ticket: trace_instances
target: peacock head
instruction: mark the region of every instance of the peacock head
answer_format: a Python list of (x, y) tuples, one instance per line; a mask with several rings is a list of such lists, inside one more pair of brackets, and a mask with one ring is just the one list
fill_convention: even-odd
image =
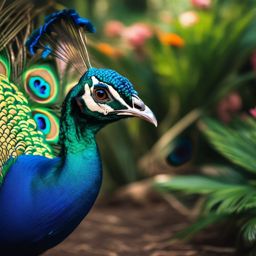
[(108, 69), (104, 69), (90, 68), (81, 78), (78, 84), (74, 87), (73, 94), (78, 107), (78, 112), (84, 116), (86, 120), (93, 124), (100, 124), (104, 125), (123, 118), (130, 117), (138, 117), (147, 121), (157, 126), (157, 121), (153, 113), (138, 96), (138, 95), (130, 81), (115, 71)]
[[(122, 118), (136, 116), (152, 123), (156, 126), (157, 122), (152, 112), (143, 102), (138, 96), (129, 80), (112, 70), (92, 68), (87, 49), (87, 38), (85, 34), (95, 32), (93, 24), (87, 19), (79, 16), (75, 10), (63, 10), (54, 13), (45, 18), (45, 22), (39, 29), (35, 30), (26, 43), (30, 53), (34, 56), (38, 51), (43, 59), (48, 57), (49, 55), (62, 61), (82, 76), (79, 82), (70, 92), (64, 103), (63, 116), (66, 117), (66, 113), (70, 113), (76, 119), (78, 124), (89, 124), (98, 129), (108, 123), (118, 120)], [(33, 91), (37, 92), (39, 87)]]

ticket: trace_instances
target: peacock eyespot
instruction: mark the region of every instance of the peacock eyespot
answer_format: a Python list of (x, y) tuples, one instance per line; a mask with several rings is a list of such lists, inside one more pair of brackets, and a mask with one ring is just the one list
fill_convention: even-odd
[(61, 88), (61, 87), (58, 80), (58, 76), (57, 74), (50, 64), (48, 65), (39, 64), (37, 65), (32, 65), (28, 70), (24, 72), (23, 76), (23, 80), (24, 88), (26, 92), (33, 101), (44, 104), (53, 103), (58, 99), (59, 99), (60, 94), (58, 93)]
[(42, 108), (34, 108), (32, 111), (33, 118), (35, 121), (39, 130), (44, 134), (47, 141), (56, 143), (58, 141), (59, 129), (59, 122), (57, 117), (52, 113), (46, 109)]
[(37, 122), (38, 125), (40, 130), (45, 130), (46, 128), (46, 122), (44, 118), (40, 117), (38, 117)]
[(46, 89), (47, 89), (45, 85), (42, 85), (40, 89), (40, 92), (43, 94), (45, 94)]
[(101, 103), (108, 102), (110, 99), (109, 94), (105, 88), (95, 88), (93, 91), (93, 97), (96, 101)]
[(34, 86), (37, 87), (41, 84), (39, 83), (41, 83), (39, 79), (35, 79), (37, 80), (34, 80)]
[(51, 93), (51, 87), (49, 83), (43, 78), (38, 76), (31, 76), (28, 81), (28, 87), (30, 91), (31, 92), (37, 97), (41, 99), (46, 99), (50, 97)]

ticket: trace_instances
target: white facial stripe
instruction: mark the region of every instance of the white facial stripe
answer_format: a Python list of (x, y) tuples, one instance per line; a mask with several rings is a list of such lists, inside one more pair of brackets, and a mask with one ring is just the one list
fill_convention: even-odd
[(97, 84), (101, 83), (100, 82), (95, 76), (92, 76), (93, 87)]
[(94, 91), (94, 86), (100, 83), (101, 83), (107, 86), (109, 91), (109, 92), (115, 100), (116, 100), (122, 105), (128, 109), (131, 109), (131, 107), (125, 102), (117, 91), (111, 86), (109, 86), (109, 85), (99, 81), (95, 76), (92, 76), (92, 81), (93, 85), (90, 90), (90, 88), (88, 84), (85, 84), (85, 92), (82, 98), (89, 109), (94, 112), (98, 112), (103, 114), (106, 115), (111, 112), (112, 112), (116, 111), (108, 105), (106, 104), (100, 103), (96, 103), (93, 98), (92, 95), (93, 89)]
[(88, 84), (85, 84), (85, 92), (82, 98), (84, 101), (89, 110), (91, 110), (93, 112), (98, 112), (103, 114), (106, 115), (110, 112), (112, 112), (115, 110), (106, 104), (104, 104), (96, 103), (93, 98), (91, 94), (90, 88)]
[(122, 98), (118, 92), (111, 86), (108, 85), (108, 84), (101, 82), (94, 76), (92, 78), (93, 85), (92, 88), (93, 91), (94, 86), (97, 84), (101, 83), (107, 86), (111, 95), (112, 95), (115, 100), (119, 101), (120, 104), (128, 108), (128, 109), (131, 108)]
[(109, 86), (108, 87), (109, 91), (114, 98), (118, 101), (120, 101), (118, 102), (129, 109), (130, 108), (131, 108), (122, 98), (120, 95), (113, 87)]

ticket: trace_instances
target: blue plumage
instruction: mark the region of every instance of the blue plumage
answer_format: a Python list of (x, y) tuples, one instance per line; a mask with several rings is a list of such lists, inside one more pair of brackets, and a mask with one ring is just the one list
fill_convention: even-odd
[[(85, 30), (92, 33), (96, 32), (95, 28), (89, 19), (84, 18), (80, 17), (76, 11), (74, 10), (65, 9), (58, 12), (56, 12), (50, 15), (45, 18), (45, 23), (39, 29), (35, 30), (28, 40), (27, 40), (26, 44), (29, 50), (32, 55), (35, 55), (38, 48), (40, 48), (40, 40), (45, 33), (50, 33), (52, 30), (52, 26), (62, 19), (66, 20), (71, 19), (74, 23), (77, 26), (85, 28)], [(43, 52), (42, 57), (45, 58), (50, 54), (52, 50), (50, 46), (46, 45)]]
[(58, 12), (56, 12), (50, 15), (45, 18), (45, 24), (43, 25), (44, 29), (44, 31), (48, 31), (48, 28), (50, 31), (50, 26), (58, 20), (62, 19), (62, 18), (66, 19), (68, 18), (72, 18), (73, 21), (76, 25), (85, 27), (87, 31), (91, 32), (92, 33), (96, 32), (96, 30), (90, 20), (79, 16), (77, 12), (75, 10), (71, 9), (65, 9)]
[[(58, 171), (61, 162), (61, 158), (50, 159), (39, 156), (20, 156), (15, 162), (9, 171), (3, 184), (0, 191), (0, 207), (1, 211), (0, 226), (0, 241), (1, 253), (6, 256), (12, 254), (22, 256), (36, 255), (57, 244), (63, 240), (80, 222), (88, 212), (96, 199), (101, 183), (101, 166), (97, 150), (95, 145), (94, 149), (85, 154), (77, 155), (71, 160), (66, 161), (76, 161), (76, 169), (70, 168), (67, 162), (65, 170)], [(58, 185), (53, 181), (58, 181)]]
[(86, 79), (87, 81), (88, 77), (96, 76), (100, 81), (105, 83), (112, 84), (113, 86), (118, 92), (126, 97), (130, 97), (130, 99), (132, 95), (136, 95), (138, 94), (129, 80), (115, 71), (110, 69), (104, 69), (90, 68), (81, 79), (85, 81)]

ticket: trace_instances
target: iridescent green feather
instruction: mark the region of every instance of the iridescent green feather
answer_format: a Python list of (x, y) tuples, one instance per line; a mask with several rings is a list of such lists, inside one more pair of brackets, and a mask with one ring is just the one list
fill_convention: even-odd
[[(41, 130), (45, 136), (46, 141), (56, 148), (59, 136), (59, 122), (61, 106), (66, 95), (75, 84), (75, 82), (71, 82), (79, 79), (75, 76), (74, 77), (72, 70), (64, 63), (57, 62), (53, 59), (45, 60), (27, 67), (23, 73), (22, 84), (32, 110), (33, 117), (37, 124), (39, 130)], [(61, 73), (65, 75), (60, 76)]]
[(22, 0), (12, 2), (8, 4), (0, 0), (0, 87), (0, 185), (8, 170), (18, 156), (22, 154), (41, 155), (49, 158), (53, 157), (53, 151), (45, 139), (45, 134), (41, 131), (39, 131), (36, 123), (33, 118), (34, 111), (31, 104), (28, 101), (28, 95), (25, 95), (21, 82), (15, 84), (10, 81), (22, 81), (18, 80), (26, 58), (26, 51), (24, 45), (27, 36), (30, 29), (30, 15), (32, 7), (28, 2)]
[(40, 131), (38, 131), (36, 123), (32, 117), (32, 113), (27, 100), (23, 93), (19, 90), (17, 86), (10, 82), (8, 78), (3, 75), (0, 75), (0, 160), (1, 180), (2, 180), (6, 171), (2, 172), (3, 166), (5, 170), (6, 168), (5, 164), (9, 165), (8, 162), (9, 159), (14, 159), (21, 154), (40, 155), (48, 157), (54, 157), (51, 149), (45, 141), (44, 134)]
[(11, 71), (11, 67), (10, 62), (8, 58), (8, 57), (4, 51), (3, 51), (1, 56), (0, 54), (0, 74), (4, 75), (9, 78), (10, 78)]

